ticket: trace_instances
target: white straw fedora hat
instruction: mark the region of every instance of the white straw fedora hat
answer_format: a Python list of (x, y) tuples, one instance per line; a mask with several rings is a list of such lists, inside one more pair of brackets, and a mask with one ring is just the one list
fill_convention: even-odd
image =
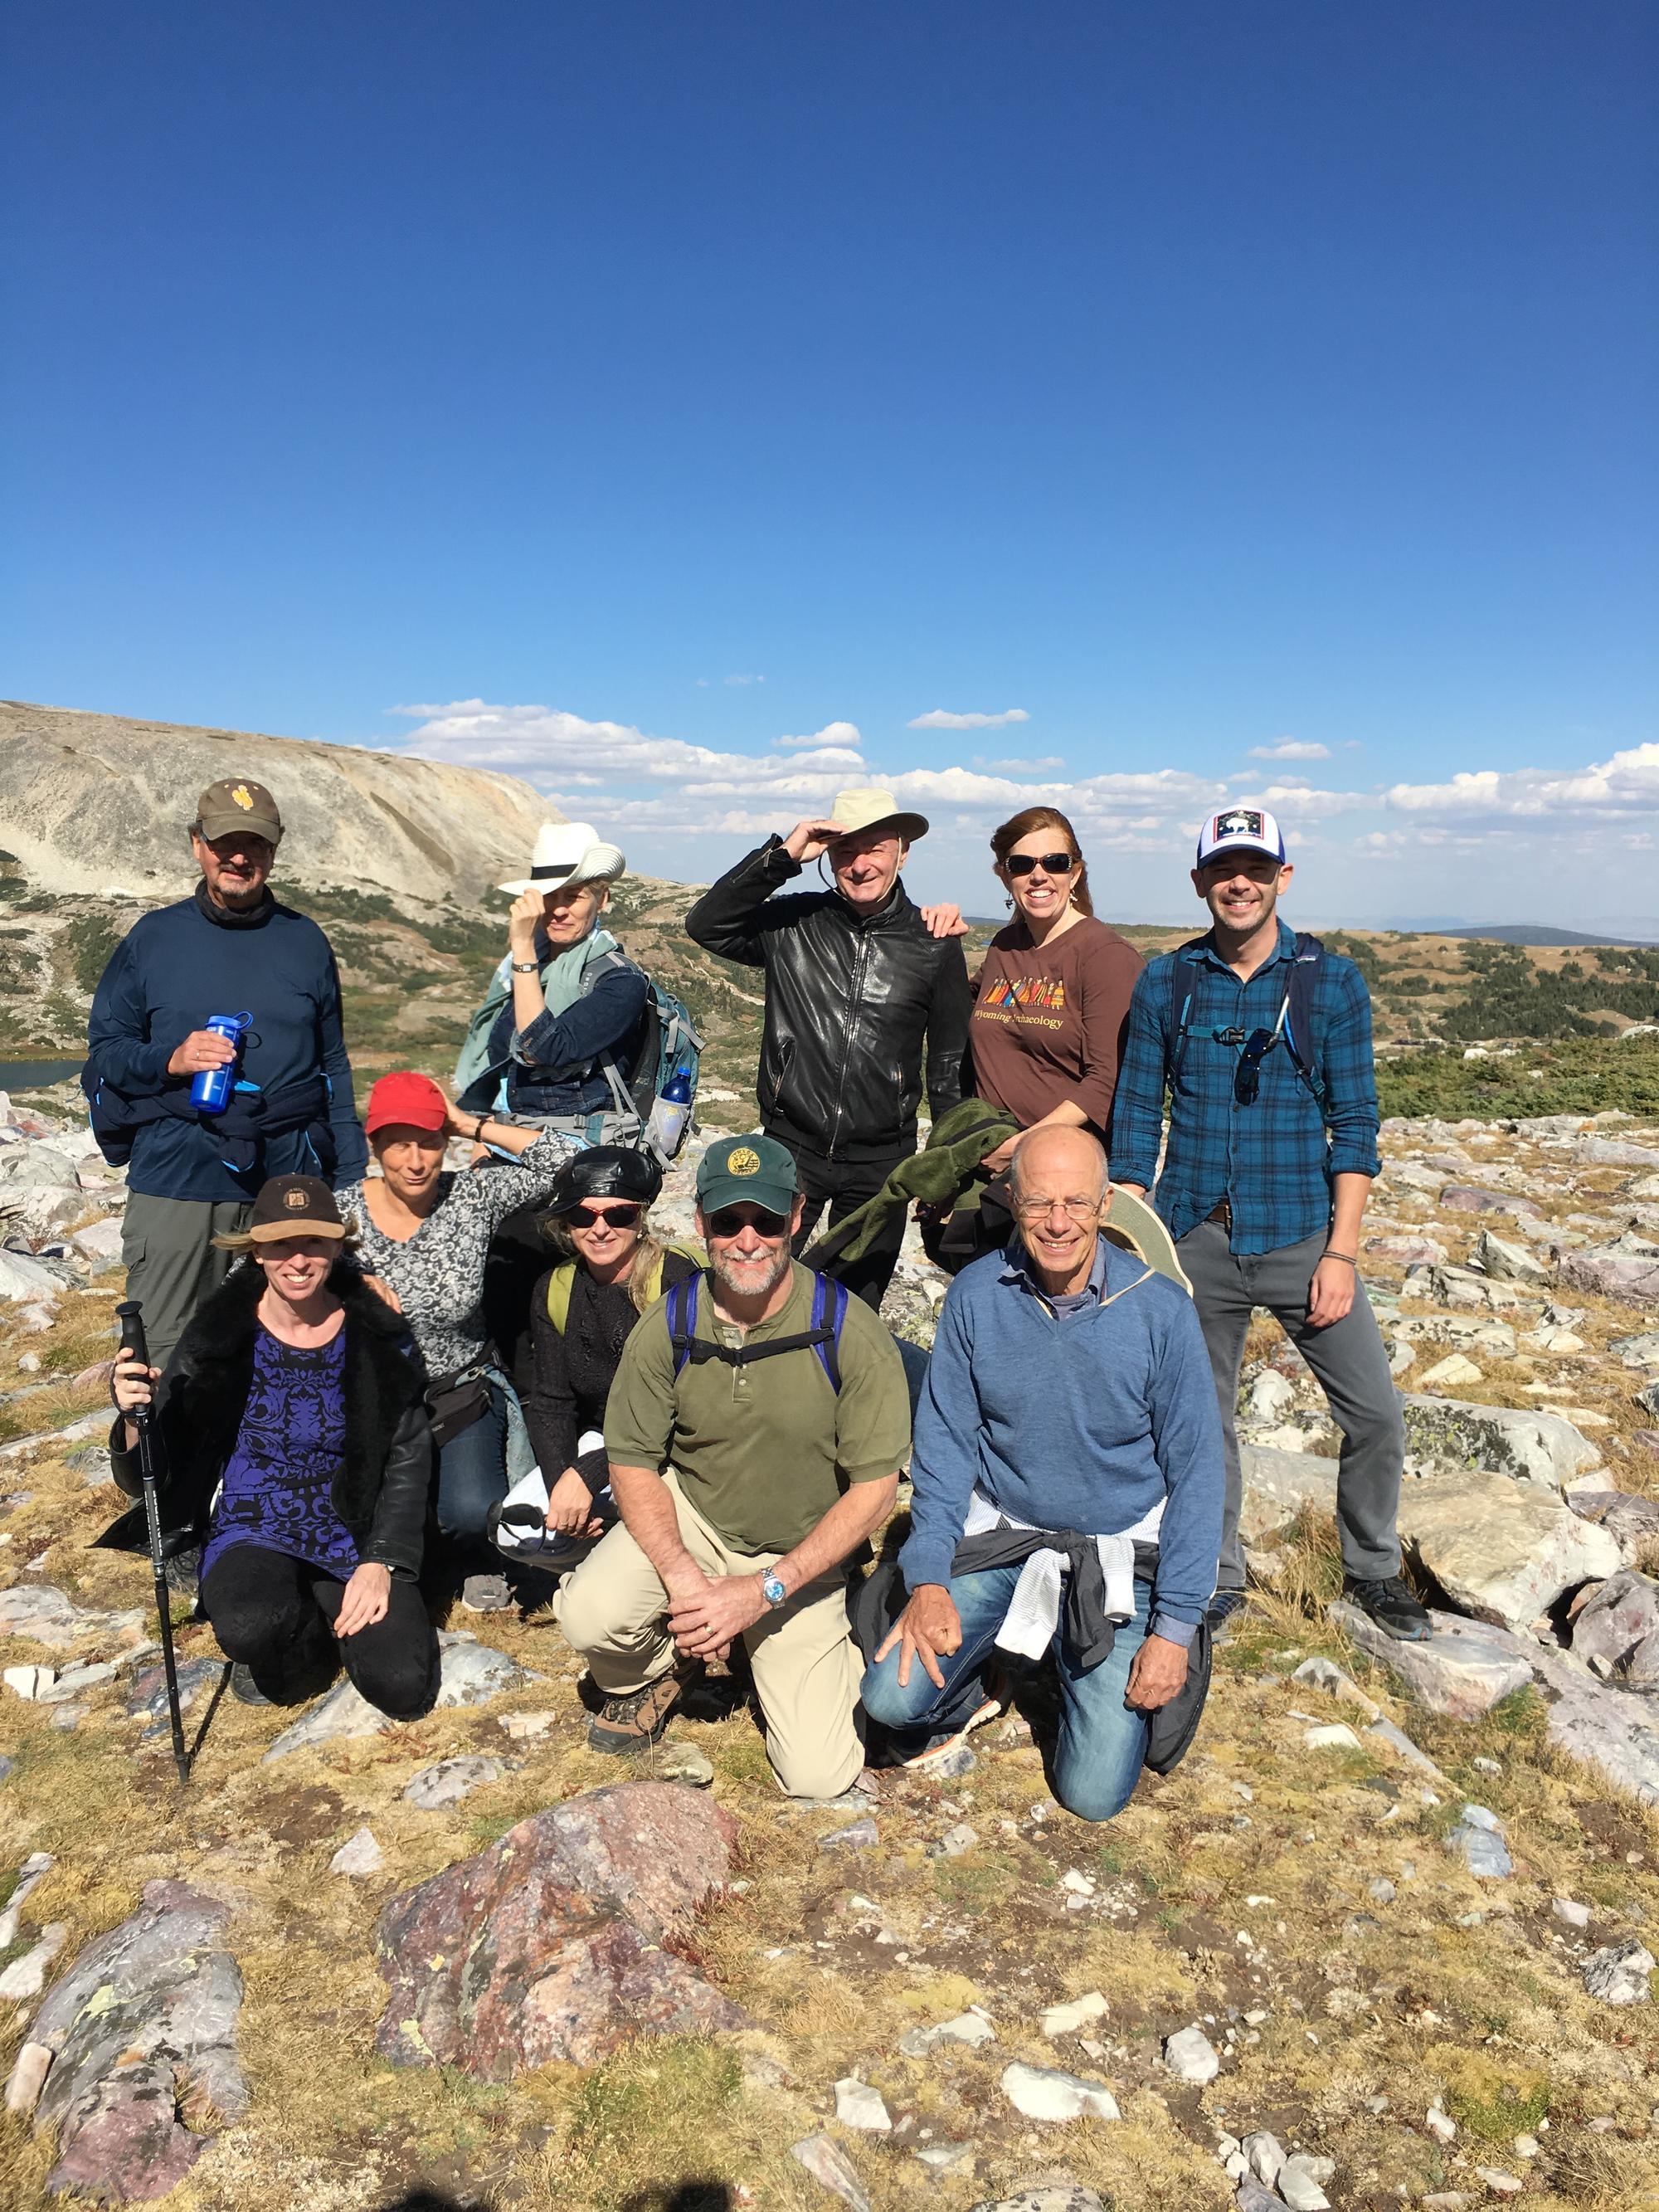
[(907, 844), (928, 834), (928, 820), (917, 813), (901, 811), (892, 792), (879, 787), (843, 791), (836, 794), (830, 814), (826, 818), (842, 835), (878, 828), (888, 830)]
[(592, 881), (612, 881), (625, 871), (626, 862), (622, 850), (599, 839), (593, 826), (583, 823), (544, 823), (536, 836), (529, 875), (498, 884), (497, 889), (515, 896), (532, 889), (546, 891)]

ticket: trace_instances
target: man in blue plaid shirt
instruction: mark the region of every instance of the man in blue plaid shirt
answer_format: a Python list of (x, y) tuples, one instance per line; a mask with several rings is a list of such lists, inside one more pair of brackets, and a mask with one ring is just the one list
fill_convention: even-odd
[(1293, 873), (1275, 817), (1261, 808), (1237, 807), (1211, 817), (1201, 830), (1192, 882), (1213, 917), (1208, 934), (1148, 963), (1135, 986), (1114, 1103), (1111, 1180), (1142, 1197), (1156, 1176), (1166, 1090), (1170, 1097), (1169, 1144), (1154, 1197), (1192, 1285), (1221, 1407), (1227, 1479), (1222, 1550), (1211, 1624), (1218, 1628), (1246, 1602), (1239, 1523), (1243, 1487), (1235, 1418), (1242, 1354), (1253, 1308), (1270, 1310), (1318, 1378), (1343, 1434), (1336, 1503), (1347, 1595), (1394, 1636), (1413, 1641), (1430, 1634), (1429, 1616), (1401, 1579), (1397, 1518), (1405, 1446), (1401, 1416), (1382, 1340), (1358, 1272), (1364, 1206), (1379, 1165), (1369, 992), (1354, 963), (1297, 938), (1278, 918), (1277, 905)]

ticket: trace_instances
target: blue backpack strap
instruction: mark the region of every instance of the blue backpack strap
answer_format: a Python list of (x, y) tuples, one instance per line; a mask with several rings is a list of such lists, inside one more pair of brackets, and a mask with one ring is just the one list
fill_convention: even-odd
[(674, 1375), (677, 1382), (691, 1357), (696, 1322), (699, 1290), (702, 1276), (700, 1269), (672, 1285), (667, 1295), (665, 1317), (674, 1358)]
[(815, 1332), (823, 1329), (827, 1322), (830, 1333), (813, 1347), (832, 1388), (838, 1395), (842, 1386), (839, 1359), (839, 1346), (850, 1296), (844, 1284), (823, 1274), (816, 1276), (811, 1326)]
[[(1194, 991), (1188, 987), (1182, 996), (1182, 954), (1205, 941), (1200, 938), (1187, 941), (1167, 956), (1170, 962), (1170, 986), (1164, 1013), (1164, 1054), (1166, 1085), (1172, 1092), (1177, 1085), (1187, 1047)], [(1178, 1019), (1176, 1013), (1177, 998), (1180, 1001)]]

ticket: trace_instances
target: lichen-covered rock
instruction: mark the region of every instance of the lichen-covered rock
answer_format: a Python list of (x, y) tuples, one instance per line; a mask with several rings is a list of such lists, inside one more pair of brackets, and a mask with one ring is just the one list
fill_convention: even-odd
[[(55, 2191), (78, 2189), (122, 2200), (149, 2200), (176, 2186), (211, 2138), (203, 2122), (209, 2114), (232, 2118), (245, 2111), (248, 2094), (235, 2051), (235, 2032), (244, 1988), (235, 1961), (220, 1945), (230, 1908), (181, 1881), (147, 1883), (139, 1911), (87, 1948), (47, 1996), (30, 2029), (31, 2040), (55, 2054), (36, 2112), (37, 2124), (58, 2130), (58, 2161), (47, 2183)], [(187, 2106), (193, 2124), (185, 2128), (178, 2114)]]
[(667, 1945), (686, 1935), (698, 1910), (724, 1887), (737, 1824), (696, 1792), (674, 1784), (630, 1783), (590, 1792), (522, 1821), (488, 1850), (391, 1900), (381, 1915), (377, 1948), (391, 1994), (376, 2039), (380, 2051), (396, 2064), (454, 2064), (485, 2080), (506, 2080), (519, 2069), (558, 2060), (591, 2065), (639, 2034), (702, 2033), (744, 2026), (746, 2018)]
[(1410, 1395), (1403, 1399), (1408, 1473), (1417, 1474), (1485, 1469), (1560, 1492), (1575, 1475), (1599, 1462), (1601, 1455), (1579, 1430), (1561, 1415), (1533, 1409), (1499, 1407)]

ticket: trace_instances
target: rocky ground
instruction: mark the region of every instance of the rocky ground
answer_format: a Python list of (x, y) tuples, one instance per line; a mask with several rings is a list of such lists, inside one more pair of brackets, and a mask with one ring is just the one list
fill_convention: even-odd
[[(1188, 2212), (1188, 2208), (1659, 2205), (1659, 2053), (1648, 1988), (1659, 1908), (1659, 1130), (1621, 1118), (1388, 1126), (1367, 1265), (1407, 1405), (1413, 1456), (1401, 1519), (1413, 1571), (1440, 1611), (1437, 1644), (1402, 1653), (1328, 1603), (1335, 1588), (1329, 1421), (1305, 1370), (1261, 1323), (1243, 1382), (1255, 1598), (1225, 1647), (1197, 1749), (1105, 1831), (1073, 1821), (1045, 1789), (1038, 1678), (950, 1773), (817, 1807), (778, 1800), (738, 1685), (717, 1679), (639, 1772), (588, 1752), (577, 1670), (543, 1613), (450, 1619), (441, 1705), (416, 1726), (386, 1726), (341, 1691), (298, 1717), (229, 1703), (210, 1632), (174, 1606), (196, 1768), (181, 1790), (167, 1750), (146, 1562), (93, 1544), (120, 1505), (101, 1452), (122, 1193), (61, 1095), (0, 1115), (0, 2204), (87, 2202), (114, 2185), (180, 2208), (600, 2207), (1028, 2206), (1036, 2212)], [(925, 1344), (943, 1283), (908, 1255), (888, 1308), (902, 1334)], [(688, 1210), (683, 1170), (665, 1210), (677, 1226)]]

